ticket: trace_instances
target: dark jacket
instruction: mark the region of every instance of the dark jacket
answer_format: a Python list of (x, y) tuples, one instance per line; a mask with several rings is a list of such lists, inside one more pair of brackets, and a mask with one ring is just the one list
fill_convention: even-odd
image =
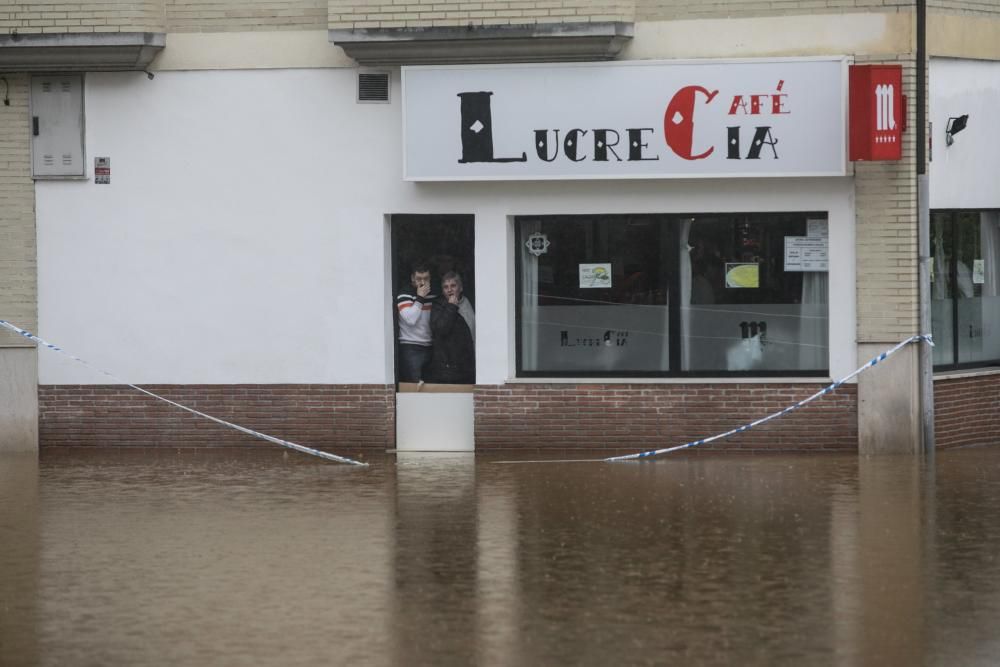
[(431, 327), (433, 343), (432, 358), (428, 375), (430, 382), (456, 384), (475, 384), (475, 352), (474, 343), (470, 329), (459, 312), (458, 305), (449, 304), (443, 296), (434, 301), (431, 313)]

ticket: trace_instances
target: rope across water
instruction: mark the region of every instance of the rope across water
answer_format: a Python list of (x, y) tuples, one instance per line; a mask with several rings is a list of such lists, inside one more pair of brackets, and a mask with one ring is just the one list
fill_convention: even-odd
[(745, 431), (785, 415), (803, 406), (820, 397), (830, 393), (866, 370), (875, 366), (909, 344), (922, 341), (933, 347), (932, 335), (919, 334), (907, 338), (888, 350), (878, 355), (851, 373), (835, 381), (828, 386), (800, 401), (779, 411), (747, 424), (713, 436), (670, 447), (599, 459), (565, 459), (518, 461), (514, 460), (497, 462), (507, 464), (530, 463), (571, 463), (594, 462), (619, 462), (646, 459), (664, 454), (694, 447), (725, 438)]
[(667, 448), (646, 451), (634, 454), (606, 458), (601, 460), (608, 462), (616, 462), (647, 458), (671, 452), (694, 447), (718, 440), (743, 432), (789, 413), (820, 397), (830, 393), (842, 385), (866, 370), (873, 367), (907, 345), (916, 342), (923, 341), (932, 346), (933, 342), (931, 335), (921, 334), (912, 336), (894, 346), (890, 349), (878, 355), (856, 370), (810, 396), (784, 409), (750, 423), (710, 437)]
[(263, 440), (303, 453), (319, 457), (327, 460), (359, 466), (366, 466), (369, 464), (308, 447), (259, 432), (218, 418), (193, 409), (130, 383), (124, 381), (108, 372), (93, 366), (84, 360), (69, 353), (57, 346), (42, 339), (35, 335), (4, 320), (0, 320), (0, 327), (5, 328), (46, 348), (68, 357), (94, 371), (112, 379), (117, 383), (127, 386), (146, 395), (216, 423)]

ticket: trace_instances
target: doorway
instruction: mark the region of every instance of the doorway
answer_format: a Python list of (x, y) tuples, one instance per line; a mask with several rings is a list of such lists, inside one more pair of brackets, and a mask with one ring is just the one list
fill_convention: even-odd
[[(394, 380), (396, 384), (396, 448), (400, 451), (473, 451), (473, 392), (475, 373), (475, 320), (474, 219), (472, 215), (421, 215), (401, 214), (390, 216), (391, 260), (391, 277), (394, 288), (393, 321)], [(445, 286), (453, 290), (458, 281), (464, 301), (460, 309), (462, 320), (460, 326), (469, 332), (457, 346), (454, 340), (438, 341), (439, 349), (434, 351), (434, 340), (430, 333), (431, 296), (442, 299)], [(443, 379), (441, 362), (445, 344), (450, 352), (456, 348), (464, 352), (465, 382)], [(417, 299), (418, 289), (411, 280), (415, 268), (423, 269), (418, 275), (429, 275), (429, 292)], [(416, 362), (420, 377), (415, 381), (414, 349), (426, 353), (427, 361)], [(420, 309), (422, 318), (417, 325), (411, 316), (403, 323), (404, 316), (419, 312), (412, 309)]]

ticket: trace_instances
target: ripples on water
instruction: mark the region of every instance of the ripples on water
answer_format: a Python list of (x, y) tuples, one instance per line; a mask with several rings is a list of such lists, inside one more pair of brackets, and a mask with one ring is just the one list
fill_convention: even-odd
[(865, 459), (844, 455), (762, 456), (693, 455), (637, 464), (499, 464), (488, 456), (430, 455), (377, 459), (369, 469), (356, 469), (278, 450), (45, 450), (40, 459), (0, 455), (0, 664), (7, 665), (400, 665), (676, 664), (803, 665), (994, 665), (1000, 663), (1000, 519), (1000, 447), (939, 453), (932, 465), (907, 457)]

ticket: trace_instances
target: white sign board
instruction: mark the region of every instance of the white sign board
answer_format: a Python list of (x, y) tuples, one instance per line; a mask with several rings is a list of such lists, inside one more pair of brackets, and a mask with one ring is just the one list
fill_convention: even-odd
[(846, 174), (846, 86), (848, 63), (844, 57), (721, 61), (650, 61), (524, 65), (403, 67), (404, 177), (408, 180), (515, 180), (641, 178), (711, 178), (800, 176), (841, 176)]
[(784, 271), (789, 272), (823, 272), (828, 271), (828, 237), (822, 236), (785, 236), (784, 241)]

